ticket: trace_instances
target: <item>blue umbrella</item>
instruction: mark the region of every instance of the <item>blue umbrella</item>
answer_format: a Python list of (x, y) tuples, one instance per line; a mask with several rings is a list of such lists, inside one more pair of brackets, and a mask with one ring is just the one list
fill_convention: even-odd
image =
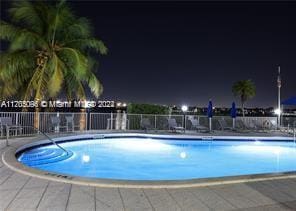
[(233, 129), (235, 129), (235, 119), (237, 115), (236, 108), (236, 106), (234, 102), (232, 103), (231, 112), (230, 112), (233, 122)]
[(231, 112), (230, 113), (232, 118), (236, 118), (237, 114), (235, 102), (232, 103)]
[(207, 113), (208, 118), (212, 118), (213, 115), (212, 102), (210, 99), (208, 106)]
[(212, 101), (210, 100), (208, 105), (207, 114), (207, 115), (209, 119), (209, 129), (211, 132), (212, 128), (212, 121), (211, 120), (213, 119), (211, 119), (213, 115)]

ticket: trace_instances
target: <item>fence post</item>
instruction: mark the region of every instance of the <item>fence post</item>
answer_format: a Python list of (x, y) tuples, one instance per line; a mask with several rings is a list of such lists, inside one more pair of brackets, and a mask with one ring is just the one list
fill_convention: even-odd
[(186, 119), (187, 115), (184, 115), (184, 133), (186, 130)]
[(156, 122), (157, 124), (156, 115), (154, 115), (155, 119), (154, 123), (155, 127), (155, 131), (157, 129), (156, 124), (157, 126)]
[(6, 123), (5, 128), (6, 126), (6, 146), (9, 146), (8, 140), (9, 138), (9, 127)]
[[(18, 117), (19, 113), (17, 111), (16, 115), (16, 119), (15, 122), (16, 120), (15, 125), (18, 125)], [(15, 134), (17, 137), (18, 133), (18, 130), (15, 130)]]
[(86, 118), (85, 125), (85, 130), (89, 130), (88, 125), (89, 125), (88, 120), (89, 122), (89, 111), (85, 111), (87, 112), (83, 115), (87, 116), (84, 118)]
[(38, 129), (38, 135), (39, 133), (41, 121), (40, 123), (40, 113), (38, 109), (36, 109), (33, 115), (34, 115), (34, 127)]
[(92, 113), (90, 113), (89, 116), (89, 130), (92, 130)]
[(111, 121), (110, 125), (110, 129), (113, 130), (113, 113), (111, 111), (111, 116), (110, 121)]

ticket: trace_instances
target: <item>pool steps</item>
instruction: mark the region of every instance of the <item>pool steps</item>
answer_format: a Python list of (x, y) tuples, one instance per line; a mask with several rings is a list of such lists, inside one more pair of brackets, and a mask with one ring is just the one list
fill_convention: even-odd
[(51, 148), (49, 149), (33, 149), (27, 152), (26, 152), (19, 157), (19, 161), (20, 159), (24, 164), (32, 167), (35, 166), (52, 163), (65, 160), (69, 158), (73, 155), (73, 153), (69, 151), (66, 152), (58, 148), (57, 149)]

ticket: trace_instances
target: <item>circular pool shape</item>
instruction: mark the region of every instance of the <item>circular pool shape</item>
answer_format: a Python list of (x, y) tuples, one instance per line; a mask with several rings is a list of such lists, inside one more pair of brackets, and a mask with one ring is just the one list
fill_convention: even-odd
[(35, 145), (28, 148), (24, 147), (17, 152), (17, 160), (27, 166), (55, 174), (64, 175), (68, 175), (76, 177), (137, 181), (178, 181), (196, 179), (246, 175), (251, 175), (271, 173), (292, 172), (296, 172), (296, 144), (292, 141), (277, 140), (261, 141), (248, 138), (240, 139), (238, 136), (233, 139), (209, 138), (197, 139), (174, 136), (169, 137), (163, 136), (157, 136), (141, 135), (110, 135), (89, 137), (84, 139), (65, 141), (58, 143), (70, 153), (65, 153), (54, 145)]

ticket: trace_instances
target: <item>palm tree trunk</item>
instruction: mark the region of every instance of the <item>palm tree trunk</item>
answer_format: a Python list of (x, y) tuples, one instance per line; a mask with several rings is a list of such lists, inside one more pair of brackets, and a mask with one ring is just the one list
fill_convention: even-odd
[[(86, 127), (87, 121), (87, 117), (86, 119), (87, 112), (86, 107), (81, 107), (80, 110), (79, 126), (80, 131), (82, 131), (87, 129)], [(85, 98), (83, 101), (86, 102)], [(84, 104), (81, 105), (83, 106), (86, 104), (82, 105)]]
[(36, 107), (35, 109), (34, 116), (34, 128), (35, 128), (39, 130), (39, 120), (40, 122), (39, 117), (39, 108)]
[(244, 102), (242, 102), (242, 107), (243, 119), (245, 119), (245, 115), (244, 106)]
[(86, 120), (87, 122), (86, 115), (86, 109), (82, 108), (81, 110), (80, 108), (80, 131), (86, 130)]

